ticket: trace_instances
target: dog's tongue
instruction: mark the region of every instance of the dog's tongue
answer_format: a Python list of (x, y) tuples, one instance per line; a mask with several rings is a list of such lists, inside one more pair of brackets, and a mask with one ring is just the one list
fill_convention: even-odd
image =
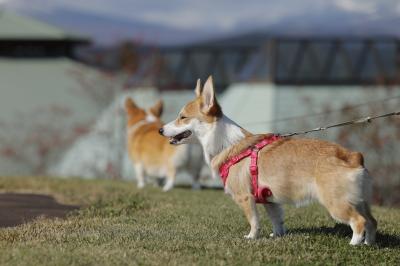
[(178, 139), (177, 141), (176, 139), (172, 137), (172, 138), (169, 139), (169, 143), (172, 144), (177, 144), (178, 143)]
[(171, 143), (169, 144), (178, 144), (181, 140), (186, 138), (190, 136), (192, 134), (191, 131), (187, 131), (189, 130), (185, 131), (175, 136), (170, 138), (169, 142)]

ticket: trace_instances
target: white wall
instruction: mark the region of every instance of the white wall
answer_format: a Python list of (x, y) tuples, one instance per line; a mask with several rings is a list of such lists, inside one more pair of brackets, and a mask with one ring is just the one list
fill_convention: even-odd
[(218, 96), (218, 98), (224, 113), (244, 128), (254, 133), (260, 133), (271, 132), (274, 128), (269, 124), (263, 122), (266, 121), (274, 120), (275, 112), (274, 114), (276, 88), (270, 84), (264, 83), (240, 83), (231, 85), (222, 95)]
[[(83, 94), (80, 83), (71, 75), (72, 71), (79, 72), (91, 79), (100, 75), (97, 71), (68, 59), (10, 59), (0, 58), (0, 127), (1, 145), (0, 150), (2, 151), (10, 144), (24, 146), (20, 142), (30, 138), (29, 134), (40, 134), (41, 131), (31, 132), (34, 124), (58, 123), (61, 119), (63, 124), (76, 124), (88, 122), (97, 117), (98, 106)], [(30, 175), (33, 170), (29, 163), (19, 160), (12, 160), (0, 155), (0, 167), (2, 175)], [(62, 107), (69, 112), (68, 116), (58, 116), (58, 121), (48, 121), (56, 116), (52, 116), (53, 107)], [(16, 152), (20, 153), (31, 152), (31, 160), (35, 164), (35, 152), (28, 142), (24, 147)]]

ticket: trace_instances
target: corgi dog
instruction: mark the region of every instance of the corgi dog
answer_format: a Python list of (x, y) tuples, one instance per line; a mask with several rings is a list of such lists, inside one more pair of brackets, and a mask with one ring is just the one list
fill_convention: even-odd
[[(351, 151), (336, 144), (325, 141), (313, 139), (282, 137), (258, 151), (258, 184), (269, 188), (272, 193), (267, 197), (267, 203), (263, 204), (271, 221), (273, 229), (271, 236), (277, 237), (284, 235), (283, 213), (281, 205), (287, 203), (299, 205), (315, 200), (324, 206), (335, 220), (350, 225), (353, 233), (350, 245), (356, 245), (362, 243), (373, 244), (375, 239), (377, 223), (370, 211), (370, 203), (372, 179), (363, 163), (363, 157), (361, 153)], [(223, 114), (222, 110), (216, 99), (212, 77), (209, 77), (202, 89), (199, 79), (195, 90), (196, 98), (185, 105), (176, 119), (160, 128), (160, 134), (169, 138), (171, 144), (177, 145), (190, 142), (196, 138), (202, 144), (205, 159), (215, 176), (219, 173), (220, 168), (227, 160), (260, 142), (266, 135), (255, 135), (244, 129)], [(251, 228), (245, 238), (254, 239), (259, 236), (259, 217), (254, 196), (253, 196), (250, 170), (251, 158), (247, 157), (231, 166), (225, 184), (225, 190), (243, 210)]]
[(166, 177), (166, 181), (163, 187), (163, 191), (167, 191), (173, 188), (176, 175), (178, 171), (185, 171), (193, 177), (193, 188), (200, 188), (198, 180), (203, 161), (200, 147), (197, 149), (192, 146), (174, 146), (170, 145), (167, 139), (159, 135), (158, 131), (163, 124), (160, 118), (163, 108), (163, 102), (160, 100), (152, 107), (147, 110), (141, 109), (129, 96), (125, 101), (125, 109), (127, 117), (127, 144), (128, 152), (134, 166), (137, 182), (137, 186), (142, 189), (145, 185), (145, 177), (149, 176), (161, 178)]

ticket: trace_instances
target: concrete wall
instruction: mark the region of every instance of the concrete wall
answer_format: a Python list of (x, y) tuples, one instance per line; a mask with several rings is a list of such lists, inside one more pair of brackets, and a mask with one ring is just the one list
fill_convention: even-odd
[[(98, 118), (90, 133), (77, 140), (75, 144), (70, 147), (56, 164), (49, 169), (50, 173), (55, 176), (66, 177), (103, 178), (120, 178), (132, 180), (136, 178), (132, 162), (128, 155), (126, 147), (126, 121), (125, 112), (123, 106), (126, 97), (132, 97), (139, 106), (143, 108), (147, 108), (151, 106), (161, 97), (164, 101), (165, 111), (163, 117), (165, 121), (169, 121), (175, 118), (178, 112), (187, 101), (193, 97), (193, 92), (189, 91), (171, 92), (165, 92), (160, 94), (154, 89), (148, 89), (144, 90), (136, 89), (136, 90), (118, 95), (112, 103)], [(204, 177), (201, 183), (208, 186), (220, 186), (219, 180), (209, 180), (210, 174), (208, 168), (204, 165), (200, 176)], [(184, 185), (190, 185), (193, 178), (186, 173), (180, 172), (177, 176), (177, 184)], [(201, 147), (196, 145), (193, 149), (192, 157), (196, 157), (199, 161), (203, 159)]]
[(240, 125), (254, 133), (272, 132), (273, 128), (271, 123), (266, 123), (264, 122), (273, 120), (275, 115), (276, 89), (275, 87), (264, 83), (238, 83), (231, 86), (221, 95), (217, 96), (224, 113)]
[[(372, 116), (396, 111), (400, 111), (400, 87), (385, 88), (381, 87), (343, 86), (278, 86), (270, 84), (259, 85), (260, 94), (256, 97), (247, 96), (253, 91), (254, 84), (231, 85), (226, 94), (231, 95), (230, 100), (222, 99), (225, 108), (233, 120), (238, 122), (246, 128), (256, 132), (260, 129), (266, 132), (289, 133), (289, 132), (307, 130), (368, 116)], [(330, 129), (326, 131), (316, 132), (299, 137), (314, 138), (333, 141), (353, 150), (363, 152), (366, 166), (374, 178), (374, 189), (373, 193), (374, 201), (383, 204), (392, 204), (400, 199), (396, 188), (400, 188), (400, 166), (398, 158), (400, 157), (400, 116), (375, 120), (369, 124), (356, 125)], [(258, 126), (246, 123), (249, 121), (263, 121)], [(345, 112), (339, 110), (346, 106), (353, 106)], [(267, 109), (263, 104), (271, 106)], [(238, 93), (233, 93), (237, 89)]]
[[(29, 138), (29, 134), (40, 134), (40, 132), (32, 132), (35, 124), (58, 123), (62, 118), (64, 125), (84, 123), (93, 120), (99, 112), (97, 105), (82, 93), (81, 86), (77, 80), (71, 75), (71, 71), (81, 72), (89, 78), (97, 77), (99, 73), (94, 70), (67, 59), (10, 59), (0, 58), (0, 126), (1, 146), (0, 167), (2, 175), (24, 175), (31, 174), (33, 170), (29, 163), (18, 160), (13, 160), (3, 154), (8, 144), (17, 144)], [(31, 163), (35, 163), (35, 152), (30, 144), (26, 144), (22, 151), (16, 151), (32, 153)], [(57, 116), (51, 113), (55, 107), (67, 111), (68, 115), (61, 115)], [(48, 121), (55, 118), (59, 121)]]

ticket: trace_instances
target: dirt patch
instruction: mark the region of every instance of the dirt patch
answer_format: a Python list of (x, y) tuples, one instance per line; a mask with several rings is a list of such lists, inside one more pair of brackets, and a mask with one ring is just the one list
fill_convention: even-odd
[(33, 220), (38, 217), (55, 218), (53, 217), (64, 218), (71, 211), (78, 209), (78, 206), (59, 204), (53, 197), (46, 195), (13, 193), (0, 193), (0, 227), (13, 227)]

